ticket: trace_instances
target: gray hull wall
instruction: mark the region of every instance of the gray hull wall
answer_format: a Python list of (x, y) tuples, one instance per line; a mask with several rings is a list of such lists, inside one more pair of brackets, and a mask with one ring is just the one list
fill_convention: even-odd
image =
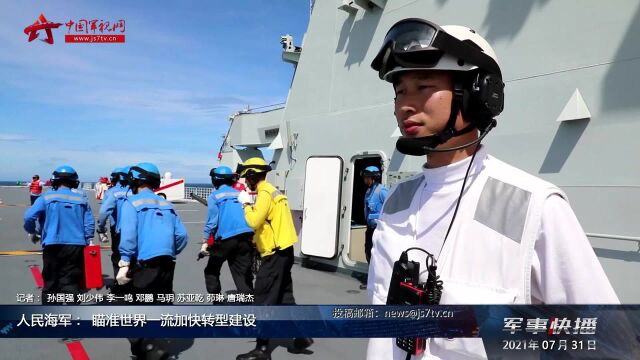
[[(640, 301), (640, 288), (633, 283), (633, 274), (640, 273), (640, 223), (636, 220), (640, 210), (640, 168), (637, 164), (640, 105), (636, 89), (640, 81), (640, 1), (618, 1), (613, 4), (597, 0), (569, 1), (527, 0), (519, 1), (482, 0), (472, 1), (441, 0), (427, 1), (390, 0), (384, 8), (360, 8), (352, 14), (337, 8), (343, 1), (319, 1), (315, 3), (280, 128), (285, 148), (274, 153), (279, 186), (286, 189), (293, 210), (303, 210), (305, 163), (310, 156), (327, 155), (341, 156), (347, 169), (353, 156), (364, 151), (381, 152), (388, 158), (387, 174), (418, 171), (425, 159), (406, 157), (394, 151), (395, 138), (391, 137), (396, 127), (393, 111), (393, 90), (389, 84), (380, 80), (369, 66), (390, 26), (398, 20), (408, 17), (422, 17), (440, 24), (459, 24), (474, 28), (494, 46), (504, 75), (506, 100), (505, 110), (498, 118), (498, 127), (484, 140), (490, 153), (502, 160), (556, 184), (565, 190), (575, 211), (621, 300), (628, 303)], [(591, 114), (591, 119), (560, 122), (556, 121), (577, 88)], [(342, 186), (342, 204), (350, 208), (352, 172)], [(340, 227), (340, 246), (348, 241), (349, 221), (345, 218)], [(339, 257), (323, 261), (341, 267), (353, 268)], [(363, 270), (363, 263), (354, 268)]]

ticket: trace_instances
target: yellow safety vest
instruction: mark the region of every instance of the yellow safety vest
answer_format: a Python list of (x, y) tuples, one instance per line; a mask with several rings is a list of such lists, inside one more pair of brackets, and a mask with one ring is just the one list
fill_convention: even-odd
[(244, 207), (246, 223), (256, 231), (254, 237), (258, 251), (262, 257), (274, 254), (276, 250), (283, 250), (293, 245), (298, 240), (287, 197), (266, 181), (261, 181), (257, 187), (256, 204)]

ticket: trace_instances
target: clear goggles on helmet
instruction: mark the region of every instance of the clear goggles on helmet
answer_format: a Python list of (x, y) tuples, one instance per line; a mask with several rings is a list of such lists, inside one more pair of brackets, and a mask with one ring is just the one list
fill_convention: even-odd
[(216, 168), (212, 168), (209, 175), (213, 178), (216, 179), (232, 179), (237, 175), (233, 173), (225, 174), (217, 173), (215, 172)]
[[(151, 180), (155, 180), (159, 181), (160, 180), (160, 176), (159, 175), (152, 172), (150, 172), (142, 168), (137, 166), (132, 166), (129, 171), (128, 176), (131, 179), (141, 179), (143, 178)], [(140, 175), (136, 175), (135, 176), (134, 171), (138, 173)]]
[(54, 171), (53, 174), (53, 179), (59, 180), (66, 179), (73, 180), (77, 180), (78, 176), (77, 173), (66, 172), (62, 172)]
[(381, 172), (380, 171), (376, 171), (366, 170), (367, 169), (360, 171), (360, 176), (363, 177), (374, 177), (381, 176)]
[(467, 62), (494, 74), (501, 74), (500, 68), (493, 58), (484, 53), (477, 45), (470, 41), (462, 41), (449, 34), (439, 26), (423, 19), (405, 19), (393, 25), (384, 38), (383, 45), (370, 66), (379, 73), (380, 79), (384, 79), (386, 74), (397, 67), (421, 69), (437, 69), (437, 65), (444, 54), (450, 55), (462, 62)]
[(269, 165), (246, 165), (238, 164), (236, 171), (236, 173), (240, 174), (240, 177), (244, 177), (250, 172), (258, 173), (267, 172), (272, 170), (272, 167)]

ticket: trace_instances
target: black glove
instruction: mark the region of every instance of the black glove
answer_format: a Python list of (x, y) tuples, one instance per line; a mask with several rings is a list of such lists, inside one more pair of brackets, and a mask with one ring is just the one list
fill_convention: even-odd
[(34, 244), (36, 244), (41, 241), (41, 236), (39, 234), (35, 234), (35, 233), (31, 235), (31, 242)]

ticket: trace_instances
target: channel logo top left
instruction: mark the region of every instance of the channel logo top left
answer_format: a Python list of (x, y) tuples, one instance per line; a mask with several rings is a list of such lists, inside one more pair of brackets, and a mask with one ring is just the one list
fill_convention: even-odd
[(28, 41), (30, 42), (38, 38), (40, 29), (46, 32), (47, 37), (40, 40), (53, 45), (54, 41), (52, 29), (56, 29), (63, 24), (59, 23), (49, 22), (44, 15), (45, 14), (40, 14), (37, 20), (32, 24), (24, 28), (24, 33), (29, 36)]

